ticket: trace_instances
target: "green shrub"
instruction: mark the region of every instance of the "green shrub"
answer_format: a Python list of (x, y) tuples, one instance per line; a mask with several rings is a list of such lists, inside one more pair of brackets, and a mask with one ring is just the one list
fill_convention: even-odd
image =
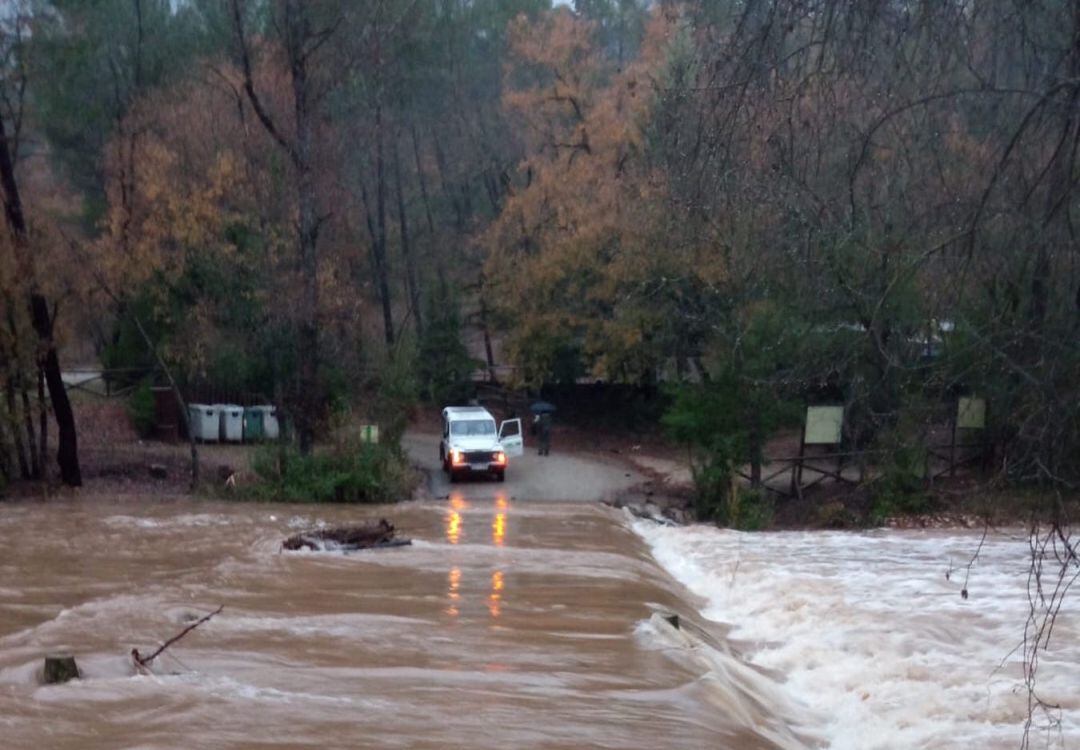
[[(692, 474), (695, 486), (694, 508), (697, 518), (742, 529), (742, 524), (759, 528), (765, 525), (765, 515), (771, 516), (763, 504), (751, 501), (746, 510), (747, 516), (742, 518), (734, 504), (738, 501), (733, 489), (733, 481), (737, 467), (750, 458), (751, 440), (747, 427), (747, 403), (752, 401), (733, 372), (722, 373), (706, 385), (681, 387), (674, 391), (671, 405), (662, 420), (670, 435), (690, 448)], [(762, 416), (760, 410), (754, 418)]]
[(872, 501), (870, 519), (872, 523), (879, 524), (891, 516), (924, 514), (933, 510), (933, 502), (927, 488), (926, 475), (928, 470), (926, 449), (917, 437), (904, 434), (898, 430), (885, 436), (882, 442), (888, 451), (886, 460), (881, 467), (881, 473), (870, 485)]
[(822, 527), (834, 529), (850, 528), (858, 524), (857, 518), (850, 512), (842, 501), (837, 500), (829, 502), (819, 507), (816, 514), (817, 521)]
[(756, 531), (768, 528), (772, 525), (774, 510), (773, 502), (764, 490), (750, 489), (741, 489), (732, 493), (728, 511), (728, 526), (745, 531)]
[(713, 521), (724, 526), (729, 523), (729, 504), (731, 497), (732, 465), (729, 457), (718, 452), (714, 452), (701, 460), (692, 462), (691, 467), (695, 489), (693, 505), (696, 518), (703, 521)]
[(407, 464), (397, 451), (380, 444), (351, 443), (336, 449), (304, 456), (291, 448), (282, 455), (277, 447), (267, 446), (257, 451), (253, 464), (254, 471), (259, 481), (247, 490), (256, 499), (282, 501), (307, 502), (379, 503), (399, 500), (409, 490), (410, 472)]
[(744, 531), (754, 531), (766, 529), (772, 525), (774, 513), (774, 504), (765, 491), (734, 486), (734, 467), (728, 458), (714, 454), (711, 463), (693, 469), (695, 486), (694, 509), (697, 518)]
[(766, 439), (780, 426), (790, 422), (802, 411), (786, 400), (788, 372), (803, 325), (798, 317), (774, 305), (752, 302), (732, 311), (726, 328), (718, 331), (702, 359), (707, 376), (699, 384), (685, 383), (669, 391), (670, 405), (661, 420), (672, 437), (689, 448), (697, 496), (696, 502), (699, 517), (740, 528), (763, 528), (771, 523), (773, 505), (758, 491), (740, 494), (732, 481), (739, 466), (761, 462)]
[(147, 438), (153, 436), (156, 419), (155, 403), (149, 380), (144, 380), (139, 383), (131, 394), (127, 403), (127, 412), (135, 430), (141, 438)]

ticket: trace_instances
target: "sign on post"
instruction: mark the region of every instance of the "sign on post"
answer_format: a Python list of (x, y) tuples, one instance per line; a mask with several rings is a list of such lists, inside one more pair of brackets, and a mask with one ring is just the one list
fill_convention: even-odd
[(986, 404), (984, 399), (973, 397), (959, 397), (958, 402), (956, 426), (961, 429), (985, 429)]
[(379, 430), (378, 425), (366, 424), (361, 426), (361, 441), (365, 443), (378, 443), (379, 437)]
[(841, 443), (844, 406), (807, 406), (804, 440), (805, 445), (836, 445)]

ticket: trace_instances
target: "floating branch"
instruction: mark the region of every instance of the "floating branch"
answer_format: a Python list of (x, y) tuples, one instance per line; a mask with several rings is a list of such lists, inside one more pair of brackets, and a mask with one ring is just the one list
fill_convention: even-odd
[(190, 624), (177, 634), (168, 640), (150, 655), (145, 657), (141, 656), (137, 648), (133, 648), (131, 654), (136, 664), (141, 667), (145, 667), (158, 656), (173, 644), (180, 640), (197, 627), (208, 621), (223, 610), (223, 604), (215, 610)]

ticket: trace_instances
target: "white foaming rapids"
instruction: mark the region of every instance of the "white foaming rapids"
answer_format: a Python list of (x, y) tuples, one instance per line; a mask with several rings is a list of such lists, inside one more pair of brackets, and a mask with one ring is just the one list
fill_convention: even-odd
[[(705, 617), (732, 626), (731, 636), (752, 664), (787, 676), (783, 686), (791, 698), (824, 718), (821, 732), (831, 748), (1013, 748), (1019, 746), (1027, 713), (1028, 693), (1023, 681), (1021, 644), (1028, 612), (1029, 542), (1024, 534), (989, 534), (969, 575), (967, 600), (961, 597), (966, 567), (979, 545), (980, 533), (928, 531), (742, 533), (703, 526), (667, 528), (639, 520), (632, 527), (649, 544), (657, 561), (693, 592), (706, 600)], [(1080, 746), (1080, 606), (1075, 593), (1059, 614), (1049, 651), (1041, 652), (1036, 687), (1045, 702), (1061, 705), (1060, 727), (1032, 731), (1039, 744), (1067, 748)]]

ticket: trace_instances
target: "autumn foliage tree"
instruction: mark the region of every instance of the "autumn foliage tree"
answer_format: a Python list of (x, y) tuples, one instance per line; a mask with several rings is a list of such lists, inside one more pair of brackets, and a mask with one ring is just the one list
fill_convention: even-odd
[[(632, 59), (618, 54), (602, 14), (556, 9), (536, 22), (515, 23), (503, 105), (520, 132), (525, 152), (500, 215), (482, 236), (511, 355), (526, 383), (586, 375), (634, 383), (742, 371), (747, 394), (763, 387), (777, 398), (841, 400), (849, 407), (848, 439), (864, 446), (920, 423), (943, 420), (942, 406), (959, 393), (987, 393), (999, 407), (992, 428), (1007, 475), (1067, 487), (1076, 480), (1061, 459), (1077, 414), (1065, 374), (1077, 365), (1075, 244), (1068, 229), (1073, 193), (1068, 71), (1076, 51), (1067, 32), (1077, 21), (1063, 6), (1015, 9), (993, 2), (968, 15), (955, 4), (842, 6), (830, 0), (774, 2), (662, 4), (652, 10)], [(763, 359), (747, 351), (751, 332), (778, 322), (794, 345)], [(766, 372), (739, 363), (772, 361)]]
[(593, 376), (646, 379), (662, 355), (655, 345), (656, 313), (636, 304), (654, 291), (653, 283), (675, 259), (653, 252), (654, 243), (665, 233), (666, 180), (645, 154), (647, 118), (654, 99), (647, 72), (652, 56), (659, 55), (671, 27), (660, 18), (651, 30), (642, 61), (621, 71), (595, 46), (596, 25), (564, 9), (551, 13), (536, 25), (521, 17), (510, 29), (514, 64), (503, 101), (513, 121), (519, 124), (528, 155), (518, 168), (519, 178), (497, 219), (485, 233), (493, 298), (510, 303), (506, 311), (513, 321), (510, 348), (527, 382), (541, 383), (569, 348)]

